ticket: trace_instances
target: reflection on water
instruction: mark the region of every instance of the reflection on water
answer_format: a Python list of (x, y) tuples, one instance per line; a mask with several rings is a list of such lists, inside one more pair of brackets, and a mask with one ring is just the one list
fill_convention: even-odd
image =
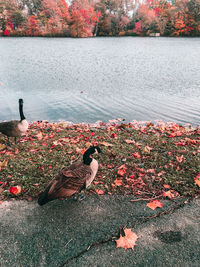
[(99, 120), (106, 121), (112, 118), (124, 117), (127, 121), (138, 120), (148, 120), (161, 119), (167, 121), (187, 122), (199, 125), (200, 95), (200, 38), (138, 38), (126, 37), (124, 38), (96, 38), (90, 39), (50, 38), (0, 38), (0, 120), (6, 120), (18, 118), (18, 98), (24, 98), (24, 107), (27, 118), (31, 121), (46, 119), (52, 121), (62, 119), (75, 122), (93, 122)]

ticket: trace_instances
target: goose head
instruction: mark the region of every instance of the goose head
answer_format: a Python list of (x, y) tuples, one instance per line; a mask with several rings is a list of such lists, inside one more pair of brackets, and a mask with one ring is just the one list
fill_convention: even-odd
[(95, 154), (102, 153), (101, 149), (97, 146), (92, 146), (86, 150), (83, 156), (83, 163), (87, 165), (90, 165), (92, 161), (92, 158), (90, 158), (90, 155)]
[(23, 105), (23, 99), (19, 99), (19, 104), (22, 105)]

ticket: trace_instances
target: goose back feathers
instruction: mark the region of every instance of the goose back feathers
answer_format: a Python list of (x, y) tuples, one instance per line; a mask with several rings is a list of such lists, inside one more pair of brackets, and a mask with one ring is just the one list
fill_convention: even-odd
[(12, 120), (13, 121), (5, 122), (0, 123), (0, 132), (5, 135), (9, 137), (17, 137), (21, 136), (25, 134), (28, 128), (28, 123), (25, 119), (25, 121)]
[[(94, 159), (90, 158), (90, 160), (88, 159), (86, 163), (90, 162), (90, 164), (85, 164), (83, 160), (83, 162), (77, 162), (67, 167), (64, 167), (58, 174), (49, 184), (44, 192), (39, 196), (38, 203), (39, 205), (43, 205), (50, 201), (55, 199), (64, 197), (65, 198), (69, 197), (76, 193), (81, 191), (81, 190), (86, 188), (91, 184), (95, 177), (98, 169), (98, 162)], [(86, 159), (86, 155), (88, 157), (93, 153), (95, 153), (95, 149), (92, 148), (92, 151), (89, 147), (89, 154), (87, 149), (86, 154), (85, 153), (82, 159)]]
[(0, 132), (9, 137), (19, 137), (25, 134), (28, 128), (28, 123), (24, 115), (23, 110), (23, 99), (19, 99), (19, 106), (20, 120), (13, 120), (8, 122), (4, 122), (0, 123)]

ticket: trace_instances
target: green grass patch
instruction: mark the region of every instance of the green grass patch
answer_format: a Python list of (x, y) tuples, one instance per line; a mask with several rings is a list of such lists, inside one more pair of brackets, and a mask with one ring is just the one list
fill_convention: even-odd
[[(149, 123), (143, 125), (135, 123), (136, 124), (115, 123), (101, 124), (96, 127), (93, 125), (69, 125), (65, 123), (36, 122), (31, 124), (26, 136), (21, 138), (16, 146), (13, 142), (11, 147), (4, 147), (7, 138), (0, 134), (0, 200), (12, 198), (27, 199), (37, 198), (39, 193), (45, 188), (51, 179), (55, 177), (61, 168), (70, 164), (77, 160), (82, 160), (82, 155), (83, 149), (87, 149), (92, 144), (99, 145), (104, 153), (98, 156), (99, 168), (96, 178), (88, 190), (88, 194), (92, 193), (109, 194), (131, 194), (135, 196), (149, 197), (153, 197), (161, 195), (168, 190), (174, 190), (180, 195), (193, 197), (199, 195), (200, 189), (194, 179), (200, 171), (200, 128), (186, 127), (175, 124), (165, 124), (161, 123), (156, 125)], [(20, 194), (14, 195), (10, 193), (10, 187), (20, 186), (22, 190)]]

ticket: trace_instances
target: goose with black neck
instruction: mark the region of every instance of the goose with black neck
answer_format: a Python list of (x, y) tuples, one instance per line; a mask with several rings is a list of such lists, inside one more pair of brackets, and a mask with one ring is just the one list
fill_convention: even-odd
[(74, 163), (68, 166), (63, 168), (58, 174), (48, 185), (44, 192), (40, 194), (38, 201), (38, 205), (43, 205), (55, 199), (62, 198), (67, 198), (73, 196), (78, 193), (82, 190), (87, 188), (91, 184), (95, 177), (97, 173), (98, 169), (98, 161), (90, 156), (95, 153), (102, 153), (101, 149), (97, 146), (92, 146), (86, 150), (83, 156), (83, 161)]
[(20, 120), (14, 120), (6, 122), (4, 122), (0, 123), (0, 132), (8, 137), (8, 143), (10, 146), (10, 142), (9, 137), (15, 137), (15, 145), (17, 142), (17, 137), (21, 137), (21, 136), (25, 135), (29, 125), (24, 115), (23, 110), (23, 99), (19, 99), (19, 106)]

